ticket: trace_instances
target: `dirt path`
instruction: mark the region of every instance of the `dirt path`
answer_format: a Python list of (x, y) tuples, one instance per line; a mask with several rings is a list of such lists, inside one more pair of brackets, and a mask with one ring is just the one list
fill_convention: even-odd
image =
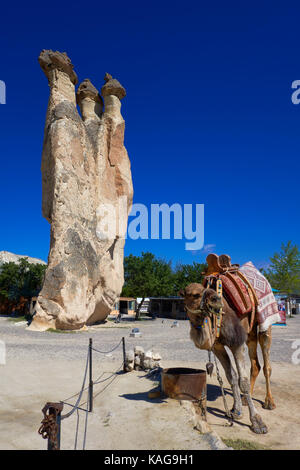
[[(188, 450), (213, 448), (210, 441), (193, 428), (192, 416), (175, 400), (149, 399), (147, 393), (157, 385), (146, 378), (144, 373), (137, 372), (114, 376), (114, 381), (95, 385), (94, 394), (94, 411), (88, 414), (88, 423), (85, 449), (128, 450), (146, 449), (151, 450), (173, 449)], [(82, 362), (75, 361), (71, 363), (52, 360), (47, 363), (30, 362), (32, 363), (9, 362), (1, 369), (0, 436), (0, 448), (9, 450), (46, 449), (46, 442), (37, 433), (42, 417), (41, 409), (47, 401), (57, 401), (64, 400), (80, 389), (84, 367)], [(74, 449), (77, 412), (62, 422), (62, 449)], [(78, 449), (82, 449), (86, 414), (79, 411)], [(116, 364), (112, 361), (101, 364), (102, 380), (110, 376), (116, 369)], [(63, 414), (72, 409), (65, 405)], [(84, 393), (82, 402), (86, 400), (88, 394)], [(75, 403), (73, 398), (69, 403)]]
[[(300, 365), (277, 363), (273, 363), (273, 369), (271, 383), (272, 391), (276, 406), (276, 410), (264, 410), (262, 407), (265, 397), (265, 383), (262, 371), (257, 380), (254, 392), (254, 399), (255, 407), (265, 423), (268, 427), (268, 433), (264, 435), (257, 435), (250, 430), (250, 424), (249, 415), (247, 407), (243, 407), (243, 416), (241, 420), (235, 421), (232, 427), (228, 427), (228, 422), (225, 416), (223, 401), (221, 393), (215, 372), (212, 377), (207, 377), (207, 412), (208, 422), (213, 430), (217, 433), (220, 438), (238, 440), (244, 440), (270, 449), (283, 450), (300, 449)], [(226, 399), (230, 410), (233, 404), (233, 400), (230, 388), (223, 372), (220, 370), (226, 392)], [(193, 367), (204, 368), (205, 364), (177, 362), (175, 366)], [(172, 361), (164, 362), (165, 367), (170, 367), (174, 366)]]
[[(7, 349), (7, 365), (0, 365), (0, 383), (1, 387), (0, 404), (0, 449), (46, 449), (46, 443), (37, 433), (42, 417), (41, 409), (47, 401), (62, 401), (81, 389), (89, 336), (93, 336), (97, 346), (109, 350), (125, 335), (128, 348), (140, 343), (145, 349), (154, 346), (163, 355), (162, 367), (182, 367), (204, 368), (207, 357), (206, 352), (196, 350), (189, 339), (188, 323), (181, 322), (179, 328), (171, 328), (171, 322), (142, 324), (142, 338), (129, 338), (130, 329), (97, 329), (75, 334), (29, 333), (23, 325), (17, 326), (1, 318), (0, 337), (5, 341)], [(116, 376), (112, 383), (108, 380), (95, 386), (94, 412), (88, 415), (88, 425), (86, 448), (116, 450), (146, 449), (153, 450), (173, 449), (190, 450), (215, 448), (211, 440), (193, 428), (194, 423), (191, 415), (184, 406), (170, 399), (148, 399), (148, 392), (156, 385), (140, 371)], [(239, 439), (273, 449), (300, 449), (300, 365), (292, 365), (291, 356), (294, 350), (290, 345), (299, 337), (300, 317), (289, 321), (288, 327), (274, 328), (272, 352), (273, 371), (271, 381), (272, 391), (277, 407), (272, 411), (262, 409), (261, 405), (265, 396), (265, 384), (262, 370), (258, 378), (254, 394), (255, 404), (270, 431), (265, 435), (256, 435), (249, 428), (250, 423), (247, 408), (244, 409), (244, 417), (227, 428), (222, 398), (215, 373), (207, 381), (207, 399), (208, 421), (213, 431), (225, 439)], [(94, 355), (94, 379), (100, 375), (100, 380), (105, 379), (121, 365), (123, 353), (120, 348), (108, 356)], [(76, 412), (62, 423), (62, 449), (74, 449), (74, 444), (77, 416)], [(85, 414), (80, 412), (78, 448), (82, 448)], [(232, 397), (225, 377), (222, 373), (230, 409), (232, 405)], [(65, 404), (64, 413), (71, 409)]]
[[(193, 428), (194, 423), (191, 414), (176, 401), (169, 399), (148, 399), (148, 392), (158, 384), (146, 378), (141, 371), (115, 376), (113, 382), (107, 381), (95, 386), (94, 412), (88, 415), (87, 449), (127, 450), (136, 449), (160, 450), (165, 449), (197, 450), (213, 448), (210, 441)], [(46, 402), (64, 400), (80, 389), (84, 367), (83, 361), (65, 362), (52, 360), (46, 364), (35, 361), (22, 363), (13, 361), (1, 369), (1, 395), (0, 406), (1, 410), (0, 449), (45, 449), (47, 443), (36, 433), (42, 417), (41, 409)], [(212, 428), (221, 438), (246, 440), (273, 449), (300, 449), (300, 410), (299, 393), (300, 387), (299, 366), (276, 364), (273, 368), (272, 388), (277, 407), (274, 411), (262, 410), (261, 405), (265, 393), (263, 376), (259, 377), (255, 393), (256, 406), (269, 429), (268, 435), (255, 435), (249, 428), (249, 418), (245, 408), (244, 418), (230, 427), (226, 427), (223, 403), (215, 374), (208, 380), (207, 393), (208, 421)], [(74, 449), (77, 415), (76, 412), (62, 423), (62, 449)], [(112, 360), (98, 365), (98, 372), (104, 373), (100, 380), (105, 379), (118, 368), (116, 361)], [(181, 366), (204, 367), (204, 364), (168, 361), (163, 361), (162, 366), (167, 367)], [(78, 448), (82, 448), (85, 421), (85, 413), (80, 412)], [(232, 404), (232, 398), (228, 393), (227, 398), (230, 408)], [(64, 413), (71, 409), (65, 405)], [(87, 400), (84, 394), (83, 401)]]
[[(257, 381), (254, 391), (254, 400), (257, 410), (268, 427), (268, 433), (265, 435), (256, 435), (249, 428), (250, 422), (247, 407), (243, 408), (244, 417), (239, 421), (236, 421), (232, 427), (224, 427), (224, 418), (220, 414), (220, 410), (224, 410), (223, 401), (218, 389), (216, 394), (217, 381), (215, 375), (208, 388), (208, 393), (212, 399), (208, 401), (209, 421), (214, 429), (221, 438), (234, 439), (243, 439), (266, 447), (271, 449), (282, 450), (300, 450), (300, 366), (298, 365), (279, 363), (272, 363), (273, 369), (271, 381), (272, 392), (276, 406), (276, 410), (264, 410), (262, 407), (265, 397), (265, 383), (262, 371)], [(233, 400), (231, 395), (226, 395), (231, 409)], [(223, 383), (227, 385), (225, 378)], [(218, 395), (214, 400), (214, 396)]]

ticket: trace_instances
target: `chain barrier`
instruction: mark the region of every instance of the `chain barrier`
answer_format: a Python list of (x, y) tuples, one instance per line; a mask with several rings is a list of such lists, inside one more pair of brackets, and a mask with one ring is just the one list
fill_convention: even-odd
[[(75, 394), (70, 397), (69, 397), (62, 401), (62, 403), (72, 406), (74, 405), (70, 405), (70, 404), (66, 402), (77, 396), (81, 393), (81, 391)], [(88, 389), (88, 386), (87, 386), (82, 390), (85, 391)]]
[[(92, 383), (96, 384), (99, 384), (104, 382), (108, 380), (119, 372), (120, 372), (120, 371), (123, 366), (123, 362), (122, 365), (118, 366), (120, 367), (108, 377), (102, 380), (95, 379), (97, 380)], [(100, 375), (102, 376), (106, 373), (105, 372)]]
[(229, 426), (233, 426), (233, 416), (228, 407), (225, 395), (225, 393), (223, 385), (223, 381), (221, 376), (219, 370), (215, 354), (213, 354), (216, 367), (216, 373), (218, 381), (220, 385), (222, 395), (225, 411), (229, 424)]
[(87, 431), (88, 415), (88, 409), (86, 409), (86, 413), (85, 426), (84, 432), (83, 445), (83, 450), (85, 450), (86, 441)]
[[(97, 393), (94, 396), (94, 398), (98, 397), (103, 391), (107, 389), (110, 384), (118, 377), (118, 373), (122, 370), (123, 364), (123, 362), (116, 371), (110, 376), (103, 380), (102, 381), (94, 382), (92, 383), (97, 384), (102, 383), (111, 378), (112, 378), (111, 382), (109, 383), (102, 389)], [(87, 401), (80, 403), (80, 406), (82, 406), (88, 403), (88, 401)], [(104, 371), (104, 373), (102, 375), (106, 373)]]
[(118, 377), (118, 373), (122, 370), (123, 364), (113, 373), (115, 374), (112, 374), (110, 378), (113, 377), (111, 381), (101, 390), (95, 395), (95, 398), (99, 396), (102, 392), (108, 388), (114, 380)]
[[(87, 374), (89, 362), (89, 354), (88, 352), (85, 369), (83, 382), (82, 387), (79, 393), (79, 396), (76, 402), (73, 406), (73, 409), (68, 413), (62, 416), (61, 417), (62, 420), (67, 418), (71, 416), (74, 412), (78, 406), (81, 399), (83, 393), (85, 389), (85, 385)], [(65, 403), (63, 400), (62, 403)]]
[(121, 339), (117, 346), (116, 346), (112, 349), (109, 351), (101, 351), (93, 347), (92, 346), (92, 350), (101, 354), (108, 354), (114, 351), (119, 347), (123, 340)]
[(77, 408), (76, 412), (77, 410), (77, 415), (76, 430), (75, 435), (74, 450), (77, 450), (77, 444), (78, 436), (79, 424), (80, 418), (79, 411)]
[[(66, 399), (57, 403), (47, 403), (42, 411), (44, 415), (41, 425), (38, 432), (44, 439), (48, 439), (48, 449), (53, 450), (58, 450), (60, 447), (60, 421), (69, 418), (76, 410), (77, 414), (77, 418), (75, 435), (74, 450), (77, 449), (80, 418), (79, 410), (85, 412), (85, 423), (83, 439), (83, 450), (85, 450), (88, 424), (88, 413), (92, 411), (92, 407), (93, 399), (98, 396), (111, 385), (113, 381), (117, 378), (119, 373), (123, 369), (124, 371), (125, 357), (125, 340), (123, 337), (118, 344), (114, 348), (109, 351), (101, 351), (92, 346), (92, 338), (90, 340), (81, 390), (77, 393)], [(100, 380), (106, 372), (102, 372), (94, 382), (92, 379), (92, 351), (102, 354), (108, 354), (116, 350), (121, 344), (123, 342), (123, 361), (116, 371), (109, 376), (101, 380)], [(97, 394), (93, 395), (93, 386), (103, 383), (109, 381), (103, 389), (100, 390)], [(70, 406), (72, 409), (67, 413), (63, 415), (60, 414), (64, 405)], [(88, 400), (81, 402), (82, 396), (86, 390), (89, 390)], [(90, 370), (90, 382), (88, 386), (85, 386), (86, 383), (88, 370)], [(68, 403), (68, 401), (76, 396), (77, 398), (75, 404)], [(82, 406), (89, 403), (88, 407), (82, 409)], [(51, 413), (47, 414), (47, 410), (51, 410)]]
[[(216, 373), (217, 377), (221, 390), (224, 405), (226, 417), (227, 417), (229, 426), (233, 426), (233, 416), (231, 412), (229, 410), (226, 399), (223, 385), (223, 381), (221, 376), (219, 370), (215, 354), (214, 355), (213, 349), (209, 349), (208, 352), (208, 361), (209, 361), (206, 365), (206, 369), (208, 374), (211, 376), (213, 371), (214, 366), (211, 360), (211, 353), (213, 353), (215, 365), (216, 367)], [(210, 338), (213, 345), (214, 341), (212, 341), (212, 333), (210, 329), (209, 328)]]

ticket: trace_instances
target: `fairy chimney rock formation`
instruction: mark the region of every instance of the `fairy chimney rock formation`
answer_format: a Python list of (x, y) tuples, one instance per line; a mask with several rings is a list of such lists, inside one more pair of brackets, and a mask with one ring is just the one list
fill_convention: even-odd
[[(124, 144), (125, 124), (121, 114), (121, 100), (127, 93), (118, 81), (107, 74), (100, 94), (90, 80), (86, 79), (80, 84), (76, 92), (77, 77), (72, 64), (66, 53), (43, 50), (39, 57), (39, 63), (49, 81), (50, 95), (47, 112), (42, 155), (42, 214), (51, 224), (50, 249), (44, 283), (36, 304), (36, 311), (29, 329), (44, 330), (49, 328), (76, 329), (106, 318), (120, 294), (124, 280), (123, 271), (124, 243), (128, 216), (132, 202), (133, 193), (130, 163)], [(110, 220), (115, 222), (116, 230), (111, 230)], [(77, 110), (77, 103), (80, 109), (80, 115)]]

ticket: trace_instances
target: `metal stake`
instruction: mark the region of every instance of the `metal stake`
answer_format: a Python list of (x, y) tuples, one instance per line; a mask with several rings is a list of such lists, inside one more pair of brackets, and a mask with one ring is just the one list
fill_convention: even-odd
[[(60, 450), (61, 438), (61, 411), (54, 410), (54, 414), (56, 414), (57, 433), (57, 446), (56, 450)], [(49, 439), (48, 441), (48, 450), (53, 450), (52, 445), (52, 443)], [(49, 414), (51, 409), (50, 407)]]
[(123, 354), (123, 371), (126, 372), (126, 357), (125, 342), (125, 337), (122, 337)]
[(60, 450), (61, 430), (61, 413), (63, 409), (63, 403), (47, 402), (42, 411), (44, 418), (38, 432), (43, 438), (48, 440), (47, 450)]
[(89, 412), (92, 412), (93, 408), (93, 389), (92, 370), (92, 338), (90, 338), (89, 341)]

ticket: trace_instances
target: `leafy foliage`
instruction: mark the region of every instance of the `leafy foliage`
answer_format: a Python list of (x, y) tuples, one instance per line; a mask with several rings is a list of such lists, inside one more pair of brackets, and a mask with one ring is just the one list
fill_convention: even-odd
[(178, 264), (175, 269), (173, 276), (173, 287), (174, 295), (178, 295), (179, 290), (185, 287), (191, 283), (201, 283), (203, 279), (203, 272), (205, 272), (207, 265), (204, 263), (199, 263), (193, 262), (193, 264)]
[(124, 274), (125, 282), (122, 293), (123, 296), (142, 297), (164, 295), (171, 295), (172, 291), (172, 271), (170, 263), (156, 258), (151, 252), (144, 253), (144, 251), (140, 257), (132, 255), (130, 255), (124, 259)]
[(124, 259), (124, 272), (125, 282), (122, 293), (123, 296), (141, 297), (142, 299), (137, 308), (136, 314), (136, 318), (139, 319), (140, 309), (145, 297), (152, 296), (167, 296), (172, 295), (172, 272), (171, 263), (157, 258), (150, 252), (143, 253), (140, 257), (132, 255), (130, 255)]
[(38, 264), (30, 264), (27, 258), (21, 258), (18, 264), (11, 262), (3, 264), (0, 269), (0, 294), (3, 298), (11, 301), (18, 302), (21, 297), (30, 298), (37, 295), (41, 288), (43, 282), (46, 265)]
[(282, 244), (280, 252), (274, 254), (270, 259), (270, 267), (266, 270), (262, 270), (263, 274), (266, 276), (273, 288), (277, 289), (279, 292), (289, 294), (300, 294), (300, 253), (297, 245), (292, 245), (291, 240), (286, 244)]
[(170, 262), (157, 258), (151, 253), (147, 252), (143, 252), (141, 256), (136, 256), (130, 255), (124, 259), (124, 273), (125, 281), (122, 293), (122, 296), (135, 297), (140, 297), (143, 299), (137, 309), (137, 319), (139, 316), (139, 310), (145, 297), (173, 296), (177, 296), (180, 289), (192, 282), (201, 282), (202, 277), (202, 273), (205, 268), (205, 264), (194, 263), (191, 265), (178, 264), (174, 271)]

